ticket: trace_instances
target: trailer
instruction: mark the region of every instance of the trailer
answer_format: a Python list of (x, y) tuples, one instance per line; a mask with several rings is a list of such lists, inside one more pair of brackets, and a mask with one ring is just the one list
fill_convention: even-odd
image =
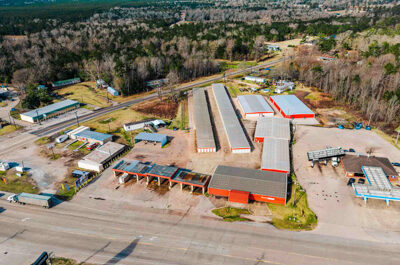
[(312, 162), (311, 163), (311, 167), (313, 168), (315, 164), (322, 162), (326, 165), (327, 165), (328, 161), (331, 160), (332, 166), (335, 167), (340, 163), (340, 157), (344, 156), (345, 154), (344, 150), (340, 147), (335, 148), (329, 147), (327, 147), (327, 148), (323, 150), (311, 151), (307, 152), (308, 161)]
[(8, 197), (8, 200), (10, 203), (15, 202), (13, 203), (18, 203), (23, 205), (28, 204), (34, 205), (41, 206), (44, 208), (50, 208), (52, 205), (52, 197), (47, 195), (41, 195), (26, 193), (21, 193), (19, 194), (15, 194)]

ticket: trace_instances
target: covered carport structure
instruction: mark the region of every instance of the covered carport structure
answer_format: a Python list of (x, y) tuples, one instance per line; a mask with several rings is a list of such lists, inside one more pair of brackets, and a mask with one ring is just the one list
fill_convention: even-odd
[(113, 167), (114, 176), (117, 177), (118, 173), (125, 173), (131, 175), (136, 178), (137, 182), (138, 181), (142, 178), (147, 178), (147, 184), (149, 180), (147, 177), (147, 173), (152, 167), (153, 166), (149, 163), (144, 163), (137, 160), (121, 160), (117, 165)]
[(154, 164), (148, 172), (146, 173), (147, 181), (149, 184), (151, 182), (153, 178), (157, 178), (158, 187), (162, 184), (163, 180), (166, 180), (170, 182), (173, 176), (175, 175), (178, 170), (178, 168), (173, 166), (167, 166)]
[(161, 143), (161, 147), (163, 147), (168, 141), (168, 136), (163, 134), (151, 133), (142, 132), (137, 135), (136, 135), (134, 139), (136, 144), (137, 143), (141, 141), (156, 143), (158, 142)]
[(201, 188), (203, 194), (205, 194), (206, 188), (209, 182), (211, 176), (203, 174), (190, 171), (181, 169), (171, 180), (170, 183), (170, 188), (172, 188), (173, 184), (174, 183), (178, 183), (182, 191), (185, 186), (189, 186), (190, 188), (191, 193), (193, 193), (196, 187), (197, 188)]

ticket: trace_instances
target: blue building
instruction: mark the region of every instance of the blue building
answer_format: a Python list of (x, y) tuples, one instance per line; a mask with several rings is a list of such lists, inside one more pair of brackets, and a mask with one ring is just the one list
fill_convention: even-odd
[(111, 94), (113, 96), (119, 96), (119, 92), (112, 87), (110, 85), (107, 89), (107, 92)]
[(161, 147), (163, 147), (168, 141), (168, 136), (163, 134), (141, 132), (133, 139), (135, 139), (135, 143), (142, 141), (157, 143), (157, 142), (161, 143)]

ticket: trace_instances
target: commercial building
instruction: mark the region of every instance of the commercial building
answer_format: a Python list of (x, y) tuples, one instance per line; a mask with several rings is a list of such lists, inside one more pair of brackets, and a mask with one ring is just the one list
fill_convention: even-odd
[(263, 96), (259, 95), (242, 95), (237, 97), (241, 108), (244, 114), (244, 118), (255, 118), (267, 116), (273, 116), (274, 112), (270, 105), (267, 102)]
[(290, 141), (291, 137), (290, 130), (290, 121), (286, 119), (275, 117), (258, 117), (254, 138), (254, 142), (264, 142), (264, 139), (268, 138), (279, 139)]
[(89, 127), (85, 126), (81, 126), (77, 128), (67, 133), (67, 134), (71, 139), (75, 139), (84, 142), (94, 143), (98, 143), (102, 145), (112, 140), (113, 135), (101, 133), (93, 131), (91, 131)]
[(193, 89), (193, 94), (194, 116), (197, 148), (197, 152), (216, 152), (216, 147), (213, 129), (213, 127), (211, 122), (211, 118), (209, 110), (209, 105), (207, 99), (205, 90), (202, 88)]
[(91, 171), (100, 172), (108, 166), (111, 161), (122, 153), (123, 153), (127, 146), (112, 142), (107, 142), (107, 143), (99, 147), (87, 155), (81, 160), (78, 161), (78, 168), (85, 169)]
[(282, 93), (287, 90), (293, 90), (295, 86), (295, 83), (290, 81), (283, 80), (279, 80), (281, 81), (278, 81), (275, 87), (275, 92), (278, 93)]
[(212, 176), (208, 189), (208, 193), (217, 196), (221, 196), (228, 197), (228, 201), (247, 204), (249, 200), (254, 201), (259, 201), (286, 205), (287, 193), (287, 174), (285, 173), (264, 171), (252, 169), (233, 167), (219, 165), (215, 170)]
[(80, 104), (79, 102), (72, 100), (67, 99), (63, 101), (48, 105), (44, 107), (33, 110), (20, 114), (21, 120), (33, 123), (37, 122), (41, 120), (45, 120), (62, 114), (75, 109), (79, 108)]
[(212, 87), (213, 93), (216, 100), (219, 113), (224, 126), (225, 132), (229, 141), (230, 147), (232, 153), (251, 153), (251, 148), (246, 136), (246, 134), (240, 122), (236, 112), (232, 104), (231, 99), (227, 92), (225, 88), (222, 84), (213, 84)]
[(270, 99), (271, 103), (275, 106), (282, 115), (283, 117), (292, 119), (305, 118), (314, 118), (315, 116), (314, 112), (313, 112), (301, 101), (294, 95), (279, 95), (277, 96), (271, 96)]
[(76, 84), (81, 82), (81, 79), (79, 78), (72, 78), (74, 79), (70, 79), (58, 81), (52, 82), (52, 87), (55, 89), (60, 88), (71, 85)]
[(161, 143), (161, 147), (163, 147), (168, 141), (168, 136), (163, 134), (141, 132), (137, 135), (134, 137), (135, 143), (142, 141), (154, 143), (158, 143), (157, 142)]
[(381, 167), (384, 172), (386, 176), (388, 176), (389, 181), (397, 181), (399, 177), (395, 169), (391, 163), (388, 158), (382, 157), (371, 156), (355, 155), (350, 155), (348, 154), (342, 158), (342, 163), (345, 173), (347, 177), (365, 177), (364, 170), (363, 172), (362, 167)]
[(247, 76), (246, 75), (245, 80), (248, 81), (259, 83), (265, 83), (266, 81), (266, 79), (264, 78), (252, 76)]
[(391, 200), (400, 201), (400, 188), (393, 187), (389, 181), (387, 176), (381, 167), (376, 167), (362, 166), (363, 173), (367, 180), (368, 184), (352, 184), (356, 197), (360, 197), (364, 199), (365, 204), (369, 198), (374, 199), (378, 199), (385, 200), (388, 206)]
[(289, 145), (289, 141), (287, 140), (268, 138), (264, 138), (263, 150), (262, 155), (261, 170), (268, 171), (286, 173), (290, 173), (290, 162)]

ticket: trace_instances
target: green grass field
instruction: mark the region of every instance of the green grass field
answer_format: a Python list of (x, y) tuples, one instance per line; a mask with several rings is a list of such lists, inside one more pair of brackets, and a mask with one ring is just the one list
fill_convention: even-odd
[(222, 217), (224, 221), (228, 222), (241, 221), (249, 221), (248, 219), (240, 217), (241, 214), (250, 214), (250, 212), (249, 211), (245, 209), (241, 209), (229, 207), (222, 207), (224, 208), (220, 208), (212, 210), (213, 213), (218, 216)]
[(169, 129), (173, 129), (175, 127), (183, 130), (184, 129), (188, 128), (189, 122), (188, 103), (187, 99), (186, 99), (180, 103), (176, 116), (168, 127)]
[[(311, 230), (315, 228), (317, 224), (317, 217), (313, 211), (308, 207), (307, 196), (305, 192), (300, 185), (296, 185), (296, 190), (295, 203), (293, 206), (294, 192), (294, 188), (292, 189), (292, 193), (290, 199), (286, 205), (268, 204), (269, 209), (273, 215), (272, 224), (276, 227), (280, 229), (295, 230), (295, 231), (306, 230)], [(295, 181), (296, 177), (292, 174), (292, 180)]]
[[(13, 173), (9, 172), (11, 171), (5, 172), (0, 171), (0, 190), (3, 191), (15, 193), (19, 193), (23, 192), (37, 194), (39, 191), (39, 189), (33, 180), (25, 174), (24, 174), (20, 177)], [(6, 179), (6, 181), (3, 180)]]
[(4, 127), (0, 129), (0, 136), (8, 134), (19, 130), (23, 128), (22, 127), (17, 125), (18, 126), (11, 125), (8, 125), (4, 126)]

